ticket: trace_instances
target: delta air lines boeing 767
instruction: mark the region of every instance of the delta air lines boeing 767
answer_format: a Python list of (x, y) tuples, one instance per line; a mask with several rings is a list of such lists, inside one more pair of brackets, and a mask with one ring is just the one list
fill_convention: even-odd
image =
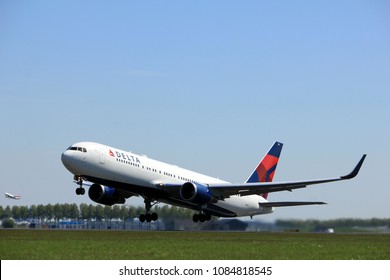
[(274, 207), (325, 204), (324, 202), (303, 202), (299, 201), (277, 202), (267, 201), (268, 193), (283, 191), (290, 191), (311, 185), (352, 179), (357, 175), (365, 159), (366, 155), (362, 157), (352, 172), (347, 175), (333, 178), (284, 182), (272, 182), (281, 152), (283, 144), (276, 141), (255, 169), (244, 183), (234, 184), (175, 166), (158, 161), (136, 154), (93, 142), (81, 142), (71, 145), (62, 155), (62, 161), (65, 167), (74, 175), (74, 179), (78, 186), (75, 191), (77, 195), (85, 194), (84, 186), (89, 185), (88, 195), (94, 202), (106, 205), (123, 204), (127, 198), (134, 196), (143, 197), (145, 205), (145, 214), (141, 214), (139, 218), (141, 222), (149, 222), (158, 220), (158, 214), (151, 211), (152, 206), (160, 202), (191, 209), (197, 212), (193, 216), (193, 222), (202, 222), (210, 220), (211, 216), (224, 217), (233, 217), (250, 216), (273, 213)]

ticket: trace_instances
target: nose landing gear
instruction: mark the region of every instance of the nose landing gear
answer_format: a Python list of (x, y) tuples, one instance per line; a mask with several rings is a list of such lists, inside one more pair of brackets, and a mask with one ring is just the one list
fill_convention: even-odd
[(83, 187), (83, 180), (81, 176), (74, 176), (74, 179), (79, 186), (76, 190), (76, 195), (84, 195), (85, 193), (85, 189)]

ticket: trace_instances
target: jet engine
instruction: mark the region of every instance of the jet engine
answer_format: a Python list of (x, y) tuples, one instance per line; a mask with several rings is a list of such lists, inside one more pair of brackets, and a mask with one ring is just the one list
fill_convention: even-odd
[(88, 194), (91, 200), (98, 203), (106, 205), (111, 206), (114, 204), (121, 204), (125, 203), (125, 198), (120, 195), (115, 188), (104, 186), (97, 184), (93, 184), (89, 189)]
[(215, 202), (215, 200), (207, 186), (200, 184), (191, 182), (187, 182), (183, 184), (183, 185), (180, 189), (180, 197), (184, 200), (193, 202), (198, 203), (202, 203)]

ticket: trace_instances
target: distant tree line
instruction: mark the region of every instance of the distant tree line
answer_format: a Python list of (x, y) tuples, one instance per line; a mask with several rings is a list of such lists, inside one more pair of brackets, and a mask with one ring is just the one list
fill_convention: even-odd
[[(97, 220), (97, 221), (118, 219), (121, 220), (130, 220), (139, 217), (140, 214), (145, 212), (144, 207), (138, 207), (122, 205), (107, 206), (87, 204), (83, 203), (79, 205), (75, 204), (60, 204), (58, 203), (54, 205), (50, 204), (42, 205), (43, 204), (27, 206), (5, 206), (7, 207), (0, 206), (0, 219), (30, 220), (43, 221), (53, 220), (57, 221), (69, 219), (72, 220)], [(160, 206), (157, 205), (152, 208), (153, 212), (158, 213), (160, 219), (175, 217), (176, 218), (186, 218), (191, 219), (194, 211), (184, 208), (166, 205)]]
[(295, 228), (298, 229), (306, 229), (312, 230), (316, 228), (349, 228), (358, 227), (363, 228), (382, 227), (386, 227), (390, 228), (390, 219), (384, 219), (374, 218), (370, 219), (348, 218), (338, 218), (340, 219), (322, 220), (310, 219), (306, 220), (292, 219), (279, 219), (275, 221), (275, 225), (280, 228), (291, 229)]
[[(47, 221), (53, 221), (57, 222), (65, 220), (109, 221), (113, 220), (130, 221), (139, 217), (140, 213), (145, 213), (144, 207), (139, 207), (123, 205), (105, 206), (99, 204), (95, 205), (83, 203), (79, 205), (75, 204), (58, 204), (22, 206), (0, 206), (0, 220), (13, 219), (17, 221), (34, 221), (40, 223)], [(311, 230), (323, 227), (329, 228), (378, 227), (386, 227), (390, 228), (390, 219), (380, 219), (376, 218), (368, 219), (341, 218), (330, 220), (319, 220), (311, 219), (307, 220), (289, 219), (279, 219), (275, 221), (275, 226), (282, 229), (294, 229)], [(174, 219), (186, 219), (192, 221), (192, 216), (195, 212), (189, 209), (167, 205), (155, 205), (151, 211), (158, 213), (160, 220), (171, 221)]]

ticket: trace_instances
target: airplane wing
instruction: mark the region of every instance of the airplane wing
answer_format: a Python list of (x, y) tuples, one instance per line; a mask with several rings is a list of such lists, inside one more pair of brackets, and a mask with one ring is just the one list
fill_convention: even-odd
[(213, 196), (222, 200), (232, 195), (239, 195), (243, 196), (256, 194), (261, 195), (262, 193), (266, 193), (284, 191), (291, 191), (295, 189), (304, 188), (307, 186), (312, 185), (325, 183), (338, 181), (351, 179), (355, 177), (358, 173), (366, 157), (366, 154), (364, 154), (352, 172), (347, 175), (334, 178), (301, 181), (279, 182), (269, 182), (234, 184), (212, 184), (208, 185), (208, 187)]
[(261, 202), (258, 204), (262, 207), (285, 207), (294, 206), (313, 205), (320, 205), (327, 204), (324, 202), (299, 202), (289, 201), (287, 202)]
[[(266, 193), (284, 191), (291, 191), (295, 189), (304, 188), (311, 185), (326, 183), (351, 179), (357, 175), (366, 157), (365, 153), (353, 170), (349, 174), (342, 176), (333, 178), (299, 181), (277, 182), (261, 182), (253, 183), (231, 184), (228, 183), (224, 184), (209, 184), (203, 185), (215, 200), (223, 200), (233, 195), (247, 196), (248, 195), (259, 195)], [(176, 198), (180, 199), (180, 190), (183, 185), (179, 184), (173, 184), (157, 183), (155, 184), (162, 190), (169, 194), (171, 198)], [(325, 204), (321, 202), (271, 202), (267, 204), (265, 203), (259, 206), (268, 207), (295, 206), (300, 205), (321, 204)]]

